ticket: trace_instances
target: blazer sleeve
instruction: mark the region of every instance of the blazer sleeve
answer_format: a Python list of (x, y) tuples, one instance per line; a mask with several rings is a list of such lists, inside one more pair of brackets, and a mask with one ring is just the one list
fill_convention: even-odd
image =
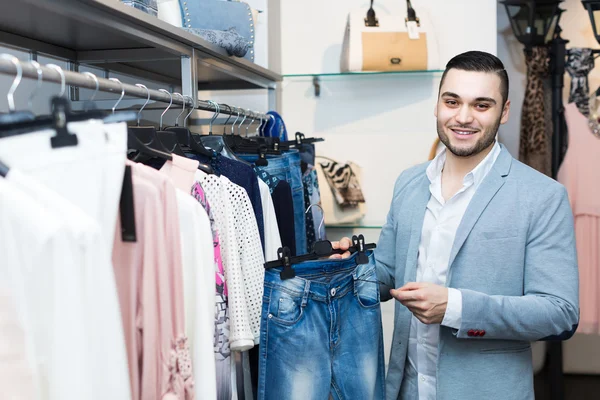
[[(579, 285), (573, 217), (566, 191), (562, 185), (558, 186), (559, 190), (554, 190), (546, 202), (536, 204), (529, 227), (524, 262), (524, 296), (509, 296), (489, 295), (471, 290), (461, 289), (463, 304), (462, 324), (459, 330), (452, 332), (459, 338), (521, 340), (533, 341), (542, 340), (565, 340), (571, 337), (577, 329), (579, 318)], [(479, 331), (480, 335), (474, 335), (472, 331)]]
[(376, 271), (380, 286), (380, 295), (381, 301), (387, 301), (391, 299), (390, 289), (395, 288), (396, 246), (396, 229), (394, 205), (398, 198), (403, 187), (406, 183), (407, 172), (403, 172), (398, 178), (395, 185), (392, 201), (385, 223), (381, 231), (379, 240), (374, 255), (376, 266)]

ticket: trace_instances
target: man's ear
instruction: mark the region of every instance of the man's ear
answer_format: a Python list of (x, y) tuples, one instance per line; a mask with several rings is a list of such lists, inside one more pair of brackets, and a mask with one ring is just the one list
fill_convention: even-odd
[(510, 112), (510, 107), (511, 103), (510, 100), (507, 100), (504, 106), (502, 113), (500, 122), (501, 124), (505, 124), (508, 121)]

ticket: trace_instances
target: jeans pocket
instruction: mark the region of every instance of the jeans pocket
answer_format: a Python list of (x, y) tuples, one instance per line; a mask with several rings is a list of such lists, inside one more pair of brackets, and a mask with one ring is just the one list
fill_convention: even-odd
[(299, 322), (303, 315), (303, 308), (299, 303), (301, 299), (297, 299), (285, 293), (281, 293), (277, 296), (271, 297), (269, 319), (272, 321), (280, 324), (289, 326), (294, 325)]
[(355, 292), (355, 296), (359, 304), (364, 308), (374, 308), (379, 306), (380, 302), (380, 297), (379, 286), (374, 269), (369, 270), (371, 271), (354, 278)]

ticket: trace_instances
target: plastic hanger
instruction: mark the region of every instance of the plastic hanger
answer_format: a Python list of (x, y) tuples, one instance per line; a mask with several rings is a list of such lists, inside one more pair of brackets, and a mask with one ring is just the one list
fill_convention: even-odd
[(228, 158), (248, 164), (246, 162), (237, 158), (234, 153), (227, 144), (224, 140), (223, 136), (215, 135), (213, 133), (213, 122), (217, 119), (220, 112), (220, 108), (219, 104), (211, 100), (207, 101), (215, 108), (215, 112), (209, 123), (209, 134), (200, 136), (200, 139), (203, 145)]
[[(185, 117), (183, 121), (184, 127), (172, 127), (167, 129), (175, 132), (177, 136), (179, 144), (185, 147), (181, 147), (185, 151), (189, 151), (192, 153), (203, 155), (212, 158), (214, 156), (213, 152), (205, 148), (202, 144), (197, 142), (192, 136), (191, 133), (187, 127), (187, 120), (194, 110), (195, 109), (193, 99), (191, 96), (182, 96), (182, 99), (189, 98), (191, 104), (190, 111)], [(197, 168), (209, 174), (214, 174), (214, 170), (211, 165), (200, 162)], [(183, 111), (185, 111), (185, 100), (183, 106)], [(179, 115), (176, 124), (178, 124)]]
[(94, 101), (97, 94), (99, 90), (99, 81), (95, 74), (94, 74), (90, 72), (84, 72), (83, 74), (93, 79), (95, 83), (95, 90), (90, 99), (86, 100), (84, 103), (84, 109), (86, 112), (90, 108), (95, 108), (95, 104)]
[(141, 143), (147, 147), (163, 153), (170, 153), (162, 144), (158, 139), (156, 135), (156, 129), (153, 125), (145, 126), (140, 126), (141, 114), (143, 110), (150, 101), (150, 94), (149, 90), (145, 85), (141, 84), (136, 84), (137, 87), (144, 88), (147, 92), (147, 100), (137, 113), (137, 122), (136, 126), (132, 127), (128, 127), (128, 132), (134, 135), (139, 141)]
[(168, 94), (170, 98), (170, 102), (167, 108), (163, 112), (160, 117), (159, 131), (156, 131), (156, 136), (161, 144), (171, 153), (178, 155), (185, 158), (185, 154), (179, 145), (177, 138), (177, 136), (175, 132), (163, 130), (163, 117), (170, 108), (172, 104), (173, 97), (171, 93), (164, 89), (158, 89), (162, 92)]
[(133, 157), (133, 161), (140, 161), (143, 156), (159, 158), (165, 160), (172, 160), (171, 154), (164, 151), (157, 147), (160, 145), (154, 134), (155, 128), (152, 126), (139, 126), (141, 117), (141, 113), (150, 100), (150, 94), (148, 88), (144, 85), (140, 84), (136, 84), (136, 86), (147, 89), (148, 95), (147, 100), (137, 113), (137, 126), (128, 126), (128, 148), (137, 151), (141, 154)]

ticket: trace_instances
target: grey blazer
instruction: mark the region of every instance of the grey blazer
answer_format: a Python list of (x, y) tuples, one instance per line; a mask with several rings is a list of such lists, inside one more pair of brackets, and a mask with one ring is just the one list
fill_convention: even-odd
[[(473, 399), (500, 400), (534, 399), (531, 342), (541, 340), (566, 340), (574, 334), (579, 320), (578, 277), (573, 218), (566, 191), (562, 185), (512, 158), (504, 146), (501, 153), (471, 201), (458, 228), (450, 257), (447, 286), (459, 289), (462, 294), (462, 324), (459, 330), (441, 326), (437, 372), (437, 400)], [(417, 256), (426, 206), (430, 198), (429, 181), (426, 175), (427, 163), (404, 171), (396, 182), (391, 208), (381, 234), (375, 256), (382, 301), (390, 300), (389, 290), (416, 280)], [(395, 322), (391, 354), (386, 382), (386, 399), (399, 399), (407, 352), (411, 313), (397, 301), (395, 305)], [(403, 389), (402, 398), (417, 398), (415, 391)], [(486, 332), (483, 336), (472, 336), (475, 331)]]

